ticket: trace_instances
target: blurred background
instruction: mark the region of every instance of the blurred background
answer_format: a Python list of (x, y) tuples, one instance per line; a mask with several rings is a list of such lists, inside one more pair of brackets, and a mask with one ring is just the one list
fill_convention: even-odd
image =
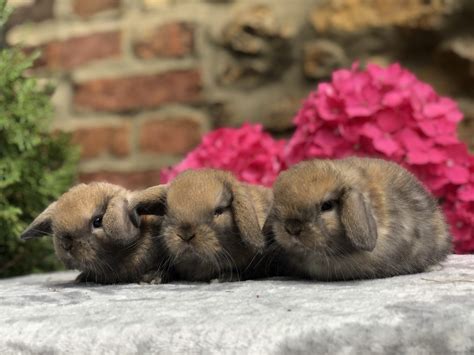
[(52, 80), (56, 88), (53, 98), (55, 113), (53, 129), (71, 132), (75, 143), (81, 146), (79, 177), (80, 181), (106, 180), (133, 188), (158, 184), (160, 170), (179, 161), (185, 154), (199, 143), (203, 134), (216, 127), (241, 125), (244, 121), (260, 122), (277, 137), (291, 134), (293, 118), (303, 98), (322, 80), (327, 80), (334, 69), (349, 66), (355, 60), (384, 64), (399, 61), (433, 86), (441, 94), (455, 98), (466, 116), (460, 127), (460, 137), (474, 149), (474, 1), (450, 0), (123, 0), (10, 0), (14, 12), (3, 32), (3, 41), (9, 45), (21, 45), (27, 53), (39, 48), (43, 52), (32, 69), (35, 76)]

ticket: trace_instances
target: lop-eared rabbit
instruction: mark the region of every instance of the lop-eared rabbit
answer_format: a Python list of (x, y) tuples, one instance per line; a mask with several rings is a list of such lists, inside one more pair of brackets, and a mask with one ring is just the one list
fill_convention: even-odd
[[(146, 203), (146, 196), (142, 196), (142, 191), (131, 192), (119, 186), (107, 183), (92, 183), (90, 184), (80, 184), (73, 187), (45, 209), (20, 236), (24, 240), (46, 236), (52, 236), (56, 254), (67, 268), (82, 271), (76, 281), (103, 283), (146, 282), (162, 282), (165, 277), (159, 269), (164, 266), (165, 257), (155, 234), (159, 234), (161, 216), (138, 216), (135, 211), (140, 206), (141, 202)], [(156, 191), (165, 187), (155, 186)]]
[(319, 280), (342, 280), (385, 277), (420, 272), (444, 260), (451, 250), (451, 240), (445, 220), (436, 200), (412, 174), (397, 164), (383, 160), (366, 158), (348, 158), (339, 160), (315, 160), (303, 162), (280, 174), (273, 188), (274, 202), (266, 227), (272, 231), (276, 243), (282, 248), (292, 274)]
[(162, 209), (164, 214), (160, 237), (169, 255), (171, 264), (177, 279), (191, 281), (209, 281), (216, 279), (223, 281), (235, 281), (250, 277), (252, 270), (251, 263), (262, 253), (265, 244), (262, 228), (271, 206), (272, 194), (270, 189), (240, 182), (229, 172), (212, 169), (187, 170), (176, 177), (166, 189), (144, 191), (149, 202), (137, 210), (138, 214), (145, 214)]

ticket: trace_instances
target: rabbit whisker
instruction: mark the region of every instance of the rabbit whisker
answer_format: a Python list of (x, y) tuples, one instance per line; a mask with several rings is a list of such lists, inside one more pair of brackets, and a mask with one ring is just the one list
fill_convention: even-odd
[(231, 254), (224, 248), (222, 248), (223, 255), (226, 259), (229, 262), (225, 264), (229, 264), (231, 266), (230, 269), (230, 278), (233, 279), (233, 277), (234, 269), (237, 274), (237, 280), (241, 280), (241, 276), (239, 270), (235, 261)]

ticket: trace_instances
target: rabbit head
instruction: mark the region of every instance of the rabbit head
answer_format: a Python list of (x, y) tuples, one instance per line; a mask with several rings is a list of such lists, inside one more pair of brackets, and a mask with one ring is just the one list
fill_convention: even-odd
[[(150, 191), (150, 201), (155, 200), (154, 204), (142, 203), (142, 207), (137, 209), (138, 214), (142, 214), (153, 209), (159, 210), (161, 205), (164, 214), (161, 235), (164, 244), (178, 267), (189, 268), (189, 275), (183, 277), (189, 279), (211, 279), (216, 272), (231, 268), (239, 268), (246, 265), (251, 257), (263, 250), (264, 240), (261, 229), (268, 211), (271, 192), (267, 189), (239, 182), (231, 173), (212, 169), (201, 169), (199, 170), (189, 170), (176, 177), (165, 191)], [(199, 270), (199, 264), (207, 265), (203, 270)], [(201, 276), (196, 275), (202, 271)]]
[(295, 167), (280, 174), (274, 186), (274, 200), (271, 221), (276, 241), (286, 249), (294, 252), (336, 255), (347, 253), (357, 250), (369, 251), (374, 249), (377, 241), (377, 228), (375, 219), (371, 206), (365, 199), (364, 194), (351, 184), (352, 175), (343, 173), (330, 161), (321, 160), (302, 163)]
[(353, 157), (337, 160), (315, 160), (301, 163), (280, 175), (274, 186), (274, 204), (269, 222), (276, 241), (287, 253), (289, 263), (305, 276), (327, 280), (385, 277), (422, 271), (444, 259), (450, 250), (450, 235), (441, 211), (435, 199), (415, 176), (397, 164), (380, 159), (360, 158)]
[(46, 236), (52, 236), (56, 253), (59, 258), (67, 268), (75, 269), (96, 275), (116, 274), (127, 256), (134, 252), (137, 241), (141, 236), (140, 231), (140, 219), (134, 209), (130, 209), (129, 200), (133, 197), (132, 193), (118, 186), (106, 183), (93, 183), (89, 184), (79, 184), (65, 193), (42, 212), (21, 235), (21, 239), (26, 240)]

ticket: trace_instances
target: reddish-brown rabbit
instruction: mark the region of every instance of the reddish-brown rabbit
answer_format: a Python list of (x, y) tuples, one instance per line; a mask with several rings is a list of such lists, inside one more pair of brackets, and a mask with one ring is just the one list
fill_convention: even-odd
[[(160, 281), (160, 272), (157, 267), (164, 259), (159, 244), (154, 238), (153, 233), (158, 233), (162, 218), (154, 216), (144, 216), (140, 218), (135, 212), (135, 207), (139, 205), (134, 199), (141, 200), (140, 192), (131, 192), (119, 186), (105, 183), (79, 184), (64, 194), (37, 217), (20, 237), (25, 240), (46, 235), (53, 236), (54, 247), (57, 255), (67, 268), (81, 270), (78, 281), (89, 281), (99, 283), (110, 283), (148, 281)], [(134, 208), (129, 208), (132, 203)]]
[(136, 211), (140, 214), (150, 212), (145, 206), (152, 209), (161, 203), (165, 211), (161, 232), (161, 237), (172, 261), (171, 263), (178, 279), (193, 281), (209, 281), (217, 278), (222, 281), (238, 280), (246, 277), (250, 263), (264, 248), (264, 239), (261, 229), (271, 206), (272, 194), (270, 189), (239, 182), (231, 173), (212, 169), (188, 170), (175, 178), (166, 191), (150, 191), (149, 200), (155, 200), (155, 205), (143, 203), (141, 208)]
[(341, 280), (384, 277), (419, 272), (445, 259), (452, 249), (448, 229), (436, 200), (412, 174), (396, 164), (379, 159), (357, 158), (348, 158), (340, 160), (315, 160), (301, 163), (280, 174), (274, 186), (274, 203), (268, 223), (273, 232), (275, 240), (284, 250), (289, 263), (288, 267), (300, 275), (318, 280)]

